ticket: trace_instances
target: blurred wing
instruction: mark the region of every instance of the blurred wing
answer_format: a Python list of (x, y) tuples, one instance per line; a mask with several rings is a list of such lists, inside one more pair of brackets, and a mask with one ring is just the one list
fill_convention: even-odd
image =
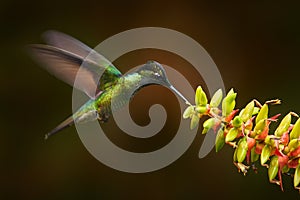
[[(105, 90), (106, 87), (108, 87), (115, 82), (117, 78), (118, 78), (122, 75), (120, 71), (109, 61), (103, 56), (97, 52), (81, 42), (77, 40), (72, 37), (60, 32), (51, 30), (44, 33), (43, 36), (46, 42), (49, 44), (77, 55), (81, 57), (83, 59), (85, 59), (85, 62), (92, 63), (94, 63), (100, 67), (101, 74), (104, 73), (101, 77), (100, 83), (97, 87), (101, 90)], [(103, 73), (103, 68), (105, 68), (105, 70)]]
[[(118, 78), (123, 74), (116, 68), (103, 56), (79, 41), (69, 36), (59, 32), (53, 31), (49, 31), (44, 34), (44, 37), (49, 44), (54, 46), (44, 45), (30, 45), (32, 54), (45, 69), (56, 77), (84, 92), (91, 98), (95, 98), (95, 95), (104, 90), (108, 87), (115, 83)], [(75, 86), (74, 83), (77, 77), (76, 84)]]
[(84, 92), (91, 98), (95, 98), (95, 91), (97, 94), (97, 85), (98, 81), (96, 72), (92, 70), (92, 66), (97, 69), (99, 67), (93, 63), (88, 63), (91, 65), (88, 67), (80, 67), (83, 61), (81, 57), (72, 53), (52, 46), (42, 45), (30, 45), (30, 49), (33, 55), (41, 65), (44, 68), (50, 73), (59, 79), (60, 79), (72, 86), (74, 86), (75, 79), (77, 78), (75, 87), (80, 90)]
[(73, 53), (84, 58), (93, 50), (91, 48), (81, 42), (77, 40), (72, 37), (60, 32), (52, 30), (48, 30), (50, 31), (46, 31), (43, 35), (44, 40), (50, 45), (60, 48)]

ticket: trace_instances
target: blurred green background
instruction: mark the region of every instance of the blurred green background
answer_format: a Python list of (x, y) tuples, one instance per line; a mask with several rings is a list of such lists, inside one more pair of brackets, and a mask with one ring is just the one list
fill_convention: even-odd
[[(1, 60), (0, 77), (1, 111), (0, 119), (1, 129), (0, 152), (1, 160), (0, 199), (173, 199), (202, 199), (206, 198), (239, 199), (294, 199), (299, 198), (298, 192), (293, 189), (291, 177), (284, 177), (285, 192), (281, 192), (278, 186), (268, 183), (267, 170), (260, 168), (258, 175), (251, 172), (245, 177), (238, 173), (232, 162), (232, 149), (227, 147), (217, 154), (213, 151), (203, 159), (198, 159), (198, 152), (204, 137), (200, 133), (186, 153), (170, 166), (155, 172), (140, 174), (130, 174), (117, 171), (103, 165), (90, 155), (81, 142), (73, 126), (45, 142), (43, 138), (45, 133), (50, 130), (71, 113), (71, 101), (72, 89), (67, 85), (55, 79), (42, 69), (23, 51), (26, 44), (43, 42), (39, 37), (45, 30), (54, 29), (69, 34), (93, 47), (110, 36), (131, 28), (150, 26), (170, 28), (181, 32), (193, 38), (205, 48), (214, 60), (220, 71), (227, 89), (234, 87), (238, 94), (238, 107), (243, 106), (253, 98), (263, 101), (274, 98), (282, 99), (283, 105), (272, 107), (272, 113), (286, 113), (291, 110), (300, 113), (298, 85), (300, 58), (300, 5), (294, 2), (278, 3), (274, 1), (252, 1), (252, 3), (223, 3), (216, 1), (199, 2), (150, 1), (70, 1), (15, 1), (1, 0), (0, 5), (0, 50)], [(137, 94), (130, 106), (134, 120), (143, 126), (148, 123), (148, 108), (154, 103), (160, 103), (166, 106), (169, 118), (166, 125), (160, 133), (152, 138), (144, 140), (135, 139), (125, 135), (115, 128), (113, 120), (103, 126), (109, 133), (108, 137), (122, 148), (142, 152), (157, 149), (163, 146), (174, 137), (177, 128), (173, 121), (180, 120), (180, 112), (174, 95), (165, 89), (157, 86), (151, 86)], [(151, 58), (174, 67), (189, 79), (194, 88), (199, 84), (205, 86), (200, 75), (196, 73), (187, 62), (167, 52), (151, 50), (144, 50), (127, 54), (119, 58), (114, 64), (123, 72), (136, 64), (140, 64)]]

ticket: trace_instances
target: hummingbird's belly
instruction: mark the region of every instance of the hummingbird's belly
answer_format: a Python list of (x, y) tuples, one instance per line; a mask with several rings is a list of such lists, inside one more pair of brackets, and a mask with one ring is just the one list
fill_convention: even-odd
[(87, 102), (82, 106), (73, 114), (73, 118), (76, 123), (83, 123), (91, 121), (93, 121), (97, 120), (98, 116), (97, 109), (95, 105), (95, 101), (94, 100), (90, 100)]
[(96, 110), (93, 110), (86, 112), (76, 118), (75, 121), (77, 123), (85, 123), (90, 121), (94, 121), (97, 120), (98, 116), (98, 114)]

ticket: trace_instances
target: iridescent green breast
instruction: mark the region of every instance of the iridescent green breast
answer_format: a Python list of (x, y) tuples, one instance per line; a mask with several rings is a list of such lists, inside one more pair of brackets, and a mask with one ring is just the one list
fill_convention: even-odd
[(115, 84), (109, 87), (99, 95), (99, 96), (95, 101), (95, 108), (96, 108), (99, 115), (99, 119), (105, 121), (106, 121), (110, 114), (115, 111), (118, 110), (128, 103), (132, 97), (139, 86), (139, 82), (141, 81), (142, 77), (137, 73), (132, 73), (134, 74), (129, 74), (121, 77), (117, 80)]

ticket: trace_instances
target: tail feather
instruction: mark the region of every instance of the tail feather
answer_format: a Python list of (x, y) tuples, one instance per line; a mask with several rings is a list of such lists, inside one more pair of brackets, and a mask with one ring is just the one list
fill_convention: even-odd
[(70, 126), (74, 124), (73, 116), (71, 116), (69, 117), (61, 123), (55, 128), (45, 135), (45, 140), (46, 140), (52, 135)]

